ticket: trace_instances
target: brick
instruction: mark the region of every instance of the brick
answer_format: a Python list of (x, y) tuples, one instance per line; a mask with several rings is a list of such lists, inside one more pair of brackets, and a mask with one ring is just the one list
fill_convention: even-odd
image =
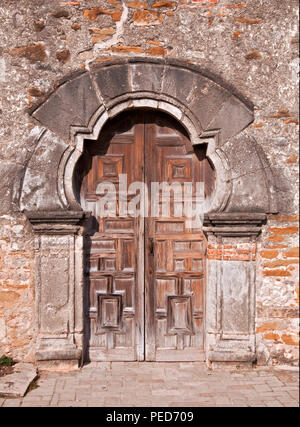
[(176, 7), (176, 3), (169, 1), (159, 1), (155, 3), (150, 7), (155, 8), (171, 8)]
[(291, 117), (291, 115), (288, 110), (278, 110), (280, 111), (269, 116), (269, 118), (282, 118)]
[(299, 124), (298, 120), (294, 119), (287, 119), (289, 120), (284, 120), (283, 123), (286, 124), (294, 124), (298, 125)]
[(110, 48), (111, 51), (116, 52), (121, 54), (125, 54), (133, 52), (134, 53), (142, 53), (143, 51), (143, 49), (139, 46), (114, 46)]
[(299, 247), (293, 247), (295, 248), (291, 248), (283, 252), (283, 257), (291, 257), (291, 258), (293, 257), (298, 258), (299, 256)]
[(270, 333), (268, 334), (264, 334), (264, 338), (267, 340), (279, 340), (279, 338), (280, 338), (278, 334), (274, 333)]
[(161, 42), (159, 42), (148, 40), (147, 43), (148, 44), (156, 46), (160, 46)]
[(263, 323), (263, 324), (256, 328), (256, 332), (259, 333), (269, 331), (276, 330), (278, 326), (277, 323), (278, 322), (266, 322), (268, 323)]
[(262, 250), (260, 253), (260, 254), (262, 258), (272, 259), (277, 257), (279, 253), (278, 250)]
[(127, 3), (127, 7), (137, 9), (147, 9), (148, 6), (146, 2), (142, 1), (131, 1)]
[(84, 11), (83, 15), (84, 17), (90, 19), (88, 20), (94, 21), (99, 15), (103, 14), (107, 14), (109, 12), (104, 10), (103, 9), (98, 7), (99, 8), (88, 9)]
[(291, 276), (291, 274), (287, 271), (285, 270), (275, 269), (273, 270), (264, 270), (263, 273), (264, 276), (272, 276), (276, 277), (276, 276), (280, 277), (284, 277)]
[(286, 161), (286, 163), (291, 164), (297, 163), (298, 159), (298, 157), (296, 156), (293, 156), (289, 157)]
[(22, 57), (27, 59), (33, 62), (41, 61), (45, 61), (47, 58), (46, 49), (44, 44), (42, 43), (36, 43), (30, 45), (19, 47), (14, 48), (8, 51), (10, 52), (8, 52), (11, 56), (18, 57)]
[(300, 229), (296, 226), (289, 226), (287, 227), (272, 227), (268, 230), (271, 232), (275, 234), (284, 235), (289, 235), (296, 234), (299, 230)]
[(292, 345), (299, 346), (299, 336), (290, 334), (282, 334), (281, 337), (282, 341), (286, 344), (288, 345)]
[(0, 293), (0, 306), (4, 304), (4, 305), (8, 304), (13, 303), (20, 297), (20, 294), (16, 292), (12, 291), (7, 291), (1, 290)]
[(163, 20), (163, 16), (159, 13), (155, 11), (135, 11), (133, 15), (133, 20), (136, 25), (142, 26), (153, 25), (157, 25), (161, 24)]
[(265, 262), (263, 265), (263, 267), (271, 268), (278, 267), (283, 267), (288, 266), (291, 264), (298, 264), (299, 262), (299, 260), (298, 259), (292, 260), (283, 260), (279, 259), (281, 260), (269, 261), (271, 262)]
[(89, 28), (89, 32), (92, 34), (110, 35), (113, 35), (115, 33), (115, 29), (111, 27), (106, 27), (108, 28)]
[(234, 255), (226, 256), (228, 255), (223, 255), (222, 259), (226, 260), (237, 261), (249, 261), (250, 257), (249, 255)]
[(279, 245), (269, 244), (270, 245), (266, 246), (266, 249), (281, 249), (286, 248), (289, 246), (285, 244), (280, 245), (279, 243)]
[(155, 46), (145, 50), (145, 53), (150, 55), (157, 56), (165, 56), (167, 54), (167, 50), (164, 48), (159, 46)]
[(280, 242), (284, 241), (285, 237), (284, 236), (272, 235), (274, 236), (270, 236), (266, 239), (269, 241), (274, 242)]
[(112, 13), (111, 16), (114, 21), (119, 21), (121, 19), (122, 13), (121, 11), (116, 11)]
[(122, 12), (120, 11), (109, 11), (99, 7), (95, 7), (97, 8), (90, 9), (86, 9), (83, 14), (83, 16), (93, 22), (99, 15), (104, 15), (102, 14), (110, 15), (114, 21), (119, 21), (122, 14)]
[(277, 215), (269, 215), (268, 218), (269, 219), (278, 221), (283, 222), (298, 222), (299, 220), (299, 215), (284, 215), (281, 214)]
[(97, 34), (99, 35), (94, 35), (91, 40), (92, 43), (94, 44), (104, 40), (106, 40), (110, 37), (107, 35), (101, 35)]

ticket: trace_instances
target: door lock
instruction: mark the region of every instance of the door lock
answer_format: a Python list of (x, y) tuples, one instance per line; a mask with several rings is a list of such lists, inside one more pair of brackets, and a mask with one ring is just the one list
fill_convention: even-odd
[(153, 238), (149, 238), (149, 252), (152, 256), (154, 253), (154, 240)]

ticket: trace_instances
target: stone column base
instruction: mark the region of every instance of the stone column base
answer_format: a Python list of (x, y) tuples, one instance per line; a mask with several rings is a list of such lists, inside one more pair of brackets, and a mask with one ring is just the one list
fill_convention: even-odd
[(80, 367), (79, 362), (77, 359), (75, 360), (38, 360), (37, 362), (37, 366), (40, 372), (41, 371), (65, 371), (76, 370)]
[(67, 343), (64, 345), (56, 345), (52, 343), (49, 346), (49, 342), (40, 344), (35, 354), (37, 365), (40, 370), (66, 370), (75, 369), (79, 368), (81, 363), (82, 357), (82, 350), (74, 345)]

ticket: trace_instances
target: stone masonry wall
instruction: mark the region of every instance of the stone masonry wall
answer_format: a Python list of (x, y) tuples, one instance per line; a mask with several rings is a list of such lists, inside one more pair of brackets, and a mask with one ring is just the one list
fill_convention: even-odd
[[(168, 1), (86, 0), (74, 1), (52, 0), (1, 0), (0, 5), (0, 270), (0, 355), (4, 353), (18, 360), (33, 360), (33, 347), (35, 342), (34, 309), (34, 249), (32, 228), (18, 208), (21, 185), (26, 165), (35, 149), (41, 128), (26, 112), (41, 96), (52, 90), (63, 76), (77, 70), (88, 69), (91, 61), (101, 61), (123, 56), (174, 57), (196, 64), (218, 76), (237, 90), (255, 105), (255, 120), (244, 132), (247, 136), (254, 137), (266, 155), (274, 173), (279, 209), (278, 215), (270, 215), (257, 244), (256, 255), (253, 247), (224, 248), (223, 256), (252, 260), (257, 256), (256, 289), (256, 321), (258, 364), (295, 363), (298, 358), (299, 287), (298, 280), (298, 105), (297, 101), (298, 61), (298, 0), (180, 0)], [(218, 256), (219, 247), (209, 249), (209, 256)]]

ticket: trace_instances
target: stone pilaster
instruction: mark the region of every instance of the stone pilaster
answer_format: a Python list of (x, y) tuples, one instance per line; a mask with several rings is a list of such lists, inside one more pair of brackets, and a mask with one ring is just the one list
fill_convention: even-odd
[(65, 211), (67, 212), (44, 212), (26, 213), (33, 227), (35, 234), (35, 323), (37, 334), (36, 360), (40, 368), (62, 367), (67, 368), (78, 367), (82, 357), (83, 341), (83, 242), (81, 221), (84, 216), (84, 212)]
[(260, 232), (262, 223), (265, 219), (265, 215), (261, 214), (219, 213), (221, 214), (208, 214), (204, 223), (204, 230), (208, 241), (207, 264), (206, 327), (206, 359), (213, 367), (225, 363), (251, 363), (256, 359), (255, 340), (255, 285), (256, 239)]

